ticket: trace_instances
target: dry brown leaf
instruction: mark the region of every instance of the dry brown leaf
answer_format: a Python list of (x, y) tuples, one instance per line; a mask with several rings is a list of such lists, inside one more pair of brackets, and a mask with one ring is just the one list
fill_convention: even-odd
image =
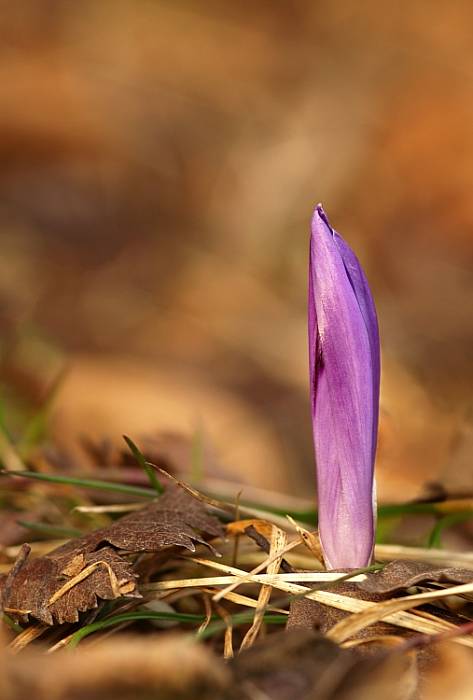
[(208, 545), (206, 541), (199, 533), (203, 532), (218, 537), (223, 535), (223, 529), (219, 520), (208, 513), (207, 507), (187, 492), (176, 486), (170, 485), (157, 502), (139, 511), (135, 511), (117, 521), (110, 527), (93, 533), (95, 541), (103, 540), (120, 550), (133, 552), (144, 551), (153, 552), (174, 546), (181, 546), (195, 552), (195, 542)]
[(365, 592), (381, 594), (391, 593), (423, 583), (430, 582), (435, 582), (457, 584), (465, 584), (473, 581), (473, 570), (454, 567), (440, 567), (418, 561), (397, 560), (389, 563), (380, 571), (367, 574), (366, 579), (358, 585)]
[[(118, 580), (119, 585), (133, 584), (133, 588), (127, 595), (133, 597), (139, 597), (136, 587), (136, 576), (133, 571), (131, 563), (126, 561), (112, 547), (103, 547), (98, 550), (84, 555), (84, 570), (90, 569), (87, 577), (77, 581), (71, 588), (58, 595), (66, 584), (75, 580), (62, 574), (67, 565), (69, 553), (64, 554), (61, 549), (55, 550), (48, 555), (27, 562), (18, 571), (13, 579), (9, 594), (4, 601), (4, 609), (12, 618), (24, 621), (30, 616), (48, 625), (77, 621), (81, 612), (97, 607), (98, 599), (111, 600), (121, 595), (115, 584)], [(113, 572), (114, 580), (109, 574)]]
[(272, 523), (266, 520), (251, 518), (249, 519), (240, 520), (227, 524), (226, 529), (228, 535), (233, 536), (245, 534), (247, 529), (252, 526), (256, 531), (267, 539), (271, 539), (272, 529)]
[[(346, 607), (330, 607), (323, 599), (315, 600), (311, 597), (295, 598), (290, 605), (290, 613), (288, 621), (288, 628), (316, 629), (325, 634), (338, 623), (346, 619), (348, 612)], [(333, 594), (339, 594), (349, 600), (353, 600), (355, 605), (362, 605), (361, 611), (372, 602), (385, 600), (385, 596), (365, 592), (360, 590), (357, 584), (346, 581), (337, 584), (333, 590)], [(370, 634), (392, 634), (394, 630), (388, 625), (384, 625), (380, 630), (379, 625), (376, 631), (370, 630)]]
[(218, 519), (208, 513), (205, 506), (181, 489), (171, 485), (157, 502), (118, 520), (109, 527), (95, 531), (81, 538), (75, 539), (41, 557), (26, 562), (25, 554), (3, 581), (3, 609), (15, 619), (26, 620), (29, 616), (49, 625), (66, 622), (76, 622), (80, 613), (98, 606), (98, 599), (108, 600), (124, 596), (139, 597), (136, 585), (137, 575), (128, 555), (143, 552), (158, 552), (174, 546), (179, 546), (195, 551), (195, 542), (206, 544), (202, 533), (218, 536), (224, 532)]

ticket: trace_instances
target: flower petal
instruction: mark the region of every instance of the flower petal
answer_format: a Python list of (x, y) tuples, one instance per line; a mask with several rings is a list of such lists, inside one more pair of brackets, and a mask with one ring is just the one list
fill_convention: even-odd
[(314, 214), (310, 247), (309, 280), (309, 356), (313, 429), (317, 465), (320, 537), (327, 565), (332, 568), (365, 566), (371, 560), (374, 536), (373, 502), (373, 473), (378, 414), (379, 370), (379, 351), (375, 311), (364, 275), (355, 256), (341, 238), (332, 230), (322, 209), (318, 207)]
[(337, 232), (333, 231), (335, 241), (340, 251), (344, 264), (346, 272), (355, 293), (367, 330), (370, 343), (373, 378), (373, 399), (375, 410), (373, 418), (372, 451), (374, 460), (376, 451), (378, 427), (380, 381), (380, 345), (378, 321), (374, 301), (364, 272), (356, 255)]

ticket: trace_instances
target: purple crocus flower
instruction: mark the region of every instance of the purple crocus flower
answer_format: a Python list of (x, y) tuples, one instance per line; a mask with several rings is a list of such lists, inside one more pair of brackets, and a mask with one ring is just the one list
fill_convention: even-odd
[(320, 204), (314, 212), (310, 242), (308, 309), (310, 388), (314, 444), (317, 464), (319, 534), (327, 568), (357, 568), (369, 565), (373, 554), (375, 520), (374, 469), (378, 424), (380, 372), (380, 348), (376, 311), (366, 277), (356, 256), (339, 234), (332, 229)]

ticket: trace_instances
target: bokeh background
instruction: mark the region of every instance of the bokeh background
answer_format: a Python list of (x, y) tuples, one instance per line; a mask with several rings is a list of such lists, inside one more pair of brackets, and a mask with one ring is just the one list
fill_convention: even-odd
[(315, 487), (308, 405), (305, 308), (308, 225), (314, 203), (322, 201), (333, 223), (360, 255), (378, 303), (383, 345), (382, 415), (378, 464), (379, 495), (385, 502), (439, 494), (468, 495), (473, 483), (473, 273), (473, 5), (467, 1), (378, 3), (263, 0), (237, 3), (149, 0), (56, 0), (0, 2), (0, 316), (3, 419), (15, 436), (56, 389), (49, 420), (49, 439), (71, 453), (81, 469), (86, 463), (80, 436), (120, 443), (123, 431), (140, 440), (150, 436), (186, 466), (198, 442), (206, 471), (260, 487), (310, 497)]

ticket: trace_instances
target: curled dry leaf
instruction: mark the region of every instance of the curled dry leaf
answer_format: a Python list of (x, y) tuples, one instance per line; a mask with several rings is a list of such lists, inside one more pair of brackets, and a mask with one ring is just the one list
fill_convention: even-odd
[(221, 523), (217, 518), (209, 514), (205, 505), (180, 487), (171, 484), (157, 502), (141, 510), (133, 512), (119, 520), (110, 527), (93, 533), (95, 541), (104, 540), (118, 549), (131, 552), (153, 552), (174, 546), (182, 546), (194, 552), (195, 542), (209, 546), (200, 533), (205, 533), (217, 537), (222, 536), (223, 530)]
[(20, 620), (25, 620), (30, 616), (47, 624), (70, 622), (76, 622), (81, 612), (97, 607), (98, 598), (109, 600), (125, 595), (139, 597), (136, 587), (136, 577), (129, 562), (125, 561), (112, 547), (103, 547), (94, 552), (85, 552), (78, 554), (63, 552), (61, 547), (48, 555), (27, 561), (20, 567), (12, 581), (9, 592), (4, 601), (4, 611), (14, 618)]
[(398, 560), (389, 563), (380, 571), (367, 574), (365, 580), (359, 584), (359, 588), (369, 593), (380, 594), (390, 594), (422, 583), (435, 582), (457, 584), (469, 583), (473, 581), (473, 570), (454, 567), (442, 567), (418, 561), (410, 561)]
[[(467, 569), (439, 567), (422, 562), (397, 560), (389, 563), (380, 571), (366, 574), (363, 581), (355, 583), (346, 582), (338, 584), (334, 591), (361, 600), (382, 603), (392, 595), (410, 588), (416, 585), (434, 583), (467, 584), (473, 582), (473, 571)], [(325, 633), (336, 625), (341, 624), (346, 618), (346, 612), (329, 607), (309, 599), (295, 600), (291, 605), (288, 627), (309, 628), (316, 627)], [(379, 621), (386, 616), (379, 615), (379, 619), (374, 615), (375, 607), (371, 610), (373, 617), (370, 624), (376, 623), (376, 627), (366, 625), (354, 631), (362, 636), (383, 633), (389, 634), (392, 629), (387, 623)]]
[(137, 575), (133, 567), (133, 555), (142, 552), (159, 552), (175, 546), (195, 550), (195, 542), (207, 544), (202, 533), (214, 536), (222, 535), (223, 530), (219, 520), (207, 512), (206, 506), (178, 487), (171, 485), (157, 502), (118, 520), (109, 527), (95, 531), (83, 537), (72, 540), (42, 557), (28, 560), (24, 552), (9, 574), (1, 581), (3, 610), (16, 620), (25, 620), (30, 616), (49, 625), (77, 621), (79, 613), (97, 607), (98, 599), (110, 600), (125, 596), (130, 597), (140, 597), (137, 588)]
[(227, 524), (226, 529), (228, 535), (233, 536), (247, 534), (247, 530), (251, 527), (259, 534), (269, 540), (272, 534), (272, 523), (266, 520), (255, 518), (249, 518), (251, 519), (237, 520)]

